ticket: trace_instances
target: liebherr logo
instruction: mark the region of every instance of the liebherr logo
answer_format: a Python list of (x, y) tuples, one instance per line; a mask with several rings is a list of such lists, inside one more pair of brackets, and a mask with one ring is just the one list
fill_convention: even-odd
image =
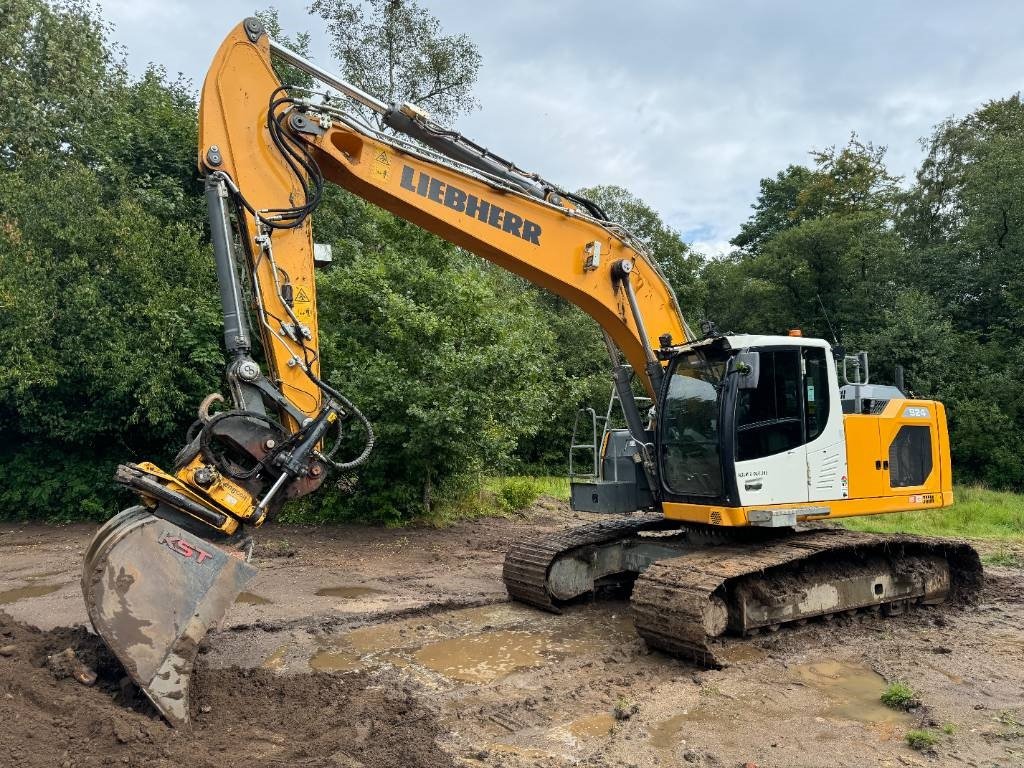
[(540, 225), (488, 201), (484, 200), (457, 187), (437, 179), (406, 165), (402, 169), (400, 186), (419, 195), (453, 210), (474, 217), (495, 228), (520, 238), (534, 245), (538, 245), (542, 229)]

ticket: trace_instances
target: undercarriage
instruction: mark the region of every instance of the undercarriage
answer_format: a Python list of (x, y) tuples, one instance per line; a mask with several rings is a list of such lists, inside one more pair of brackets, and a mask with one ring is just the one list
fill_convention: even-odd
[(503, 577), (511, 598), (557, 613), (563, 605), (609, 587), (632, 587), (631, 606), (637, 633), (653, 648), (709, 666), (724, 666), (730, 642), (760, 632), (772, 632), (783, 626), (863, 611), (895, 616), (915, 605), (972, 600), (982, 583), (982, 566), (977, 552), (964, 542), (905, 535), (880, 535), (856, 532), (822, 525), (780, 529), (727, 529), (676, 523), (653, 513), (597, 522), (554, 535), (516, 543), (506, 556)]

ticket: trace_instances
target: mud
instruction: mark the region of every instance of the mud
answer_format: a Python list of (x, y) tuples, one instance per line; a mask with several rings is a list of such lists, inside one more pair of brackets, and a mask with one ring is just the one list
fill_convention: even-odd
[[(155, 717), (88, 632), (53, 628), (85, 621), (75, 573), (91, 528), (0, 527), (0, 592), (64, 584), (50, 594), (24, 594), (3, 609), (44, 631), (2, 620), (0, 644), (0, 754), (12, 756), (11, 765), (415, 766), (420, 765), (500, 766), (762, 766), (1010, 766), (1024, 763), (1024, 569), (989, 566), (980, 602), (974, 606), (926, 608), (893, 618), (850, 617), (760, 636), (729, 648), (728, 668), (711, 672), (649, 651), (633, 632), (627, 603), (620, 599), (577, 604), (558, 616), (508, 603), (500, 580), (502, 555), (512, 539), (588, 520), (546, 500), (521, 519), (466, 522), (447, 529), (267, 528), (256, 552), (260, 575), (200, 654), (193, 695), (194, 732), (174, 733)], [(70, 646), (99, 673), (95, 687), (84, 687), (70, 677), (55, 678), (45, 658)], [(911, 713), (894, 712), (878, 700), (888, 681), (905, 681), (924, 703)], [(913, 728), (930, 728), (939, 739), (932, 753), (914, 752), (903, 738)]]
[[(185, 765), (215, 768), (238, 766), (441, 766), (454, 764), (435, 742), (437, 719), (399, 680), (389, 679), (386, 674), (345, 676), (315, 675), (284, 677), (263, 669), (215, 668), (200, 664), (193, 679), (192, 732), (170, 730), (155, 714), (152, 708), (124, 678), (124, 672), (96, 638), (81, 628), (42, 631), (14, 621), (0, 612), (0, 637), (14, 649), (10, 656), (0, 657), (0, 717), (4, 764), (26, 768), (123, 765), (167, 767)], [(98, 675), (94, 687), (83, 686), (71, 676), (55, 675), (47, 658), (68, 648)]]

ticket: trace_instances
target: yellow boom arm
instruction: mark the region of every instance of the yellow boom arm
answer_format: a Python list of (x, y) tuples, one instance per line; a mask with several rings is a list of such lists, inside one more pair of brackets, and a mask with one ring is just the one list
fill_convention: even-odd
[[(328, 109), (311, 107), (291, 116), (290, 130), (301, 135), (328, 180), (391, 212), (572, 302), (596, 320), (640, 376), (651, 394), (656, 394), (649, 372), (660, 338), (667, 334), (675, 344), (688, 339), (685, 323), (672, 290), (655, 263), (632, 244), (625, 232), (585, 214), (553, 194), (542, 200), (469, 168), (371, 130)], [(241, 24), (228, 35), (215, 56), (201, 94), (199, 163), (203, 173), (226, 172), (256, 210), (282, 207), (302, 195), (300, 184), (268, 136), (268, 110), (272, 95), (282, 87), (272, 67), (270, 39)], [(309, 219), (300, 228), (275, 232), (272, 239), (276, 266), (288, 274), (293, 287), (295, 313), (311, 332), (304, 346), (317, 349), (313, 244)], [(292, 360), (304, 357), (301, 347), (271, 325), (261, 327), (267, 359), (285, 394), (310, 416), (317, 413), (321, 392)], [(268, 317), (287, 318), (287, 311), (273, 290), (274, 269), (268, 258), (248, 266), (255, 272)], [(627, 285), (617, 275), (625, 270), (635, 296), (636, 311), (630, 304)], [(254, 216), (245, 214), (250, 235), (258, 230)]]

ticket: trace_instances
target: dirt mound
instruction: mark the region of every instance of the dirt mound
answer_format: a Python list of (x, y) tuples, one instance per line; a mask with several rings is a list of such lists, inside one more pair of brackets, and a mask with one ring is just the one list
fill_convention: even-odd
[[(277, 676), (267, 670), (209, 669), (199, 662), (192, 683), (192, 732), (171, 730), (156, 714), (99, 640), (81, 627), (43, 631), (14, 621), (8, 614), (0, 613), (0, 740), (6, 761), (24, 768), (76, 768), (117, 765), (169, 768), (180, 765), (216, 768), (267, 766), (352, 768), (394, 766), (446, 766), (454, 763), (435, 743), (435, 736), (443, 731), (432, 713), (397, 682), (366, 674)], [(96, 684), (89, 688), (75, 680), (65, 649), (72, 648), (78, 660), (97, 672)]]

